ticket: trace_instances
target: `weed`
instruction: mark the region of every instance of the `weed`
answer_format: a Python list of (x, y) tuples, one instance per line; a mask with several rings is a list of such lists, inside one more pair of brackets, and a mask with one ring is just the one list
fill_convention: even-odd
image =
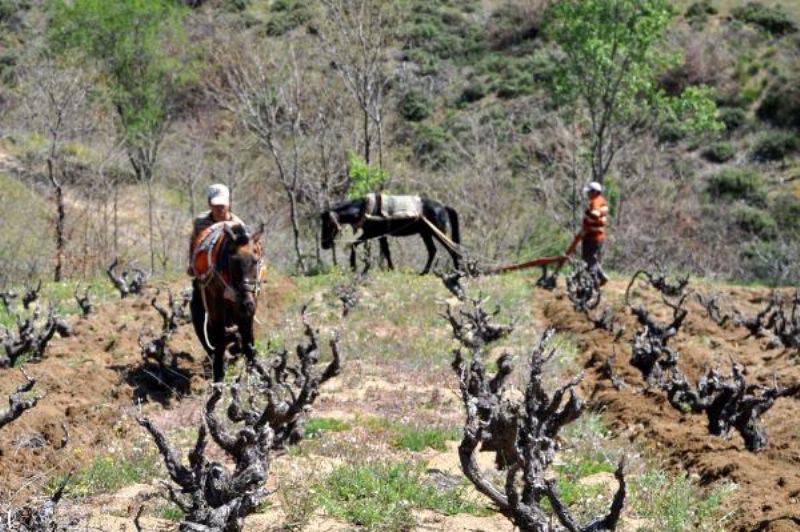
[[(157, 472), (157, 463), (154, 455), (148, 454), (142, 454), (137, 456), (125, 457), (107, 455), (107, 456), (96, 457), (90, 465), (74, 474), (67, 485), (66, 494), (75, 497), (84, 497), (104, 493), (111, 493), (129, 485), (144, 482), (155, 476)], [(64, 476), (52, 480), (51, 487), (59, 486)]]
[(337, 419), (327, 418), (311, 418), (305, 424), (305, 436), (308, 438), (313, 438), (318, 436), (324, 432), (342, 432), (350, 429), (350, 425), (343, 421)]
[(155, 509), (154, 514), (158, 518), (167, 520), (175, 522), (180, 522), (184, 517), (184, 512), (176, 505), (172, 503), (165, 503)]
[(480, 514), (482, 509), (464, 498), (462, 490), (458, 488), (440, 491), (425, 481), (419, 468), (403, 463), (377, 463), (366, 465), (346, 465), (335, 470), (323, 481), (318, 490), (322, 506), (328, 514), (371, 530), (407, 530), (415, 525), (412, 511), (416, 509), (429, 509), (448, 515), (460, 513)]
[(670, 532), (678, 532), (690, 529), (698, 530), (721, 530), (724, 523), (717, 519), (716, 515), (722, 503), (735, 489), (734, 484), (724, 484), (705, 496), (700, 491), (685, 475), (670, 480), (662, 470), (650, 470), (631, 481), (630, 508), (639, 515), (652, 521), (653, 525), (652, 529)]
[(310, 481), (305, 477), (300, 477), (296, 475), (290, 475), (289, 478), (281, 478), (278, 489), (278, 497), (285, 515), (285, 520), (283, 526), (284, 530), (302, 530), (307, 526), (316, 509), (319, 505), (318, 495), (314, 485), (314, 481)]
[(395, 447), (412, 451), (413, 452), (419, 452), (429, 448), (440, 451), (444, 451), (447, 449), (446, 442), (450, 440), (457, 440), (460, 436), (460, 430), (437, 428), (420, 428), (409, 426), (401, 425), (396, 428), (397, 433), (392, 442)]

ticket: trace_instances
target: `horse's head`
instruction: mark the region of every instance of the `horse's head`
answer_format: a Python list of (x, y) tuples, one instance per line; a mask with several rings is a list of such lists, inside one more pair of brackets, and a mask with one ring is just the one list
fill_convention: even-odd
[(250, 235), (245, 226), (241, 225), (225, 226), (224, 230), (232, 244), (229, 259), (229, 264), (232, 287), (236, 293), (237, 303), (242, 305), (244, 315), (249, 318), (255, 316), (257, 291), (259, 284), (259, 280), (262, 252), (260, 238), (263, 232), (263, 226), (257, 233)]
[(321, 216), (322, 227), (321, 242), (321, 247), (326, 250), (332, 248), (334, 240), (337, 235), (341, 230), (341, 226), (338, 220), (338, 217), (335, 211), (331, 210), (322, 213)]

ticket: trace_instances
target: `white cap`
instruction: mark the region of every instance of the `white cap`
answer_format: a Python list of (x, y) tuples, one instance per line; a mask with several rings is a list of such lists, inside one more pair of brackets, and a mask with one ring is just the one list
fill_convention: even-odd
[(208, 201), (211, 206), (225, 205), (230, 205), (230, 192), (228, 187), (223, 184), (214, 184), (209, 186), (207, 191)]
[(595, 181), (593, 181), (589, 183), (583, 188), (583, 193), (596, 192), (601, 193), (603, 190), (603, 186), (599, 183)]

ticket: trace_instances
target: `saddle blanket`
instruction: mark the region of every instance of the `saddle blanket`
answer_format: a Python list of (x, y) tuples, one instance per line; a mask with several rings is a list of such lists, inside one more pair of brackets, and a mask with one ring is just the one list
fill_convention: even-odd
[(404, 195), (399, 195), (369, 194), (367, 198), (368, 203), (372, 205), (376, 205), (377, 209), (370, 209), (377, 214), (373, 215), (385, 219), (404, 219), (417, 218), (422, 215), (422, 200), (420, 196)]
[(217, 265), (224, 238), (224, 226), (233, 222), (218, 222), (202, 230), (195, 238), (195, 246), (192, 260), (192, 264), (196, 277), (202, 281), (206, 279), (213, 273), (214, 269)]

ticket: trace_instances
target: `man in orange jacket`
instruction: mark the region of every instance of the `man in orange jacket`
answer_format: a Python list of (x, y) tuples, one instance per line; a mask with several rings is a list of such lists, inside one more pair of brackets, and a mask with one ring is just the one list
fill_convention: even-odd
[(601, 266), (603, 243), (605, 239), (609, 210), (607, 201), (602, 194), (603, 189), (602, 184), (592, 181), (583, 190), (588, 196), (588, 205), (583, 218), (582, 227), (565, 254), (569, 257), (576, 248), (578, 243), (582, 241), (582, 258), (586, 264), (587, 269), (594, 275), (600, 285), (605, 284), (608, 280)]

